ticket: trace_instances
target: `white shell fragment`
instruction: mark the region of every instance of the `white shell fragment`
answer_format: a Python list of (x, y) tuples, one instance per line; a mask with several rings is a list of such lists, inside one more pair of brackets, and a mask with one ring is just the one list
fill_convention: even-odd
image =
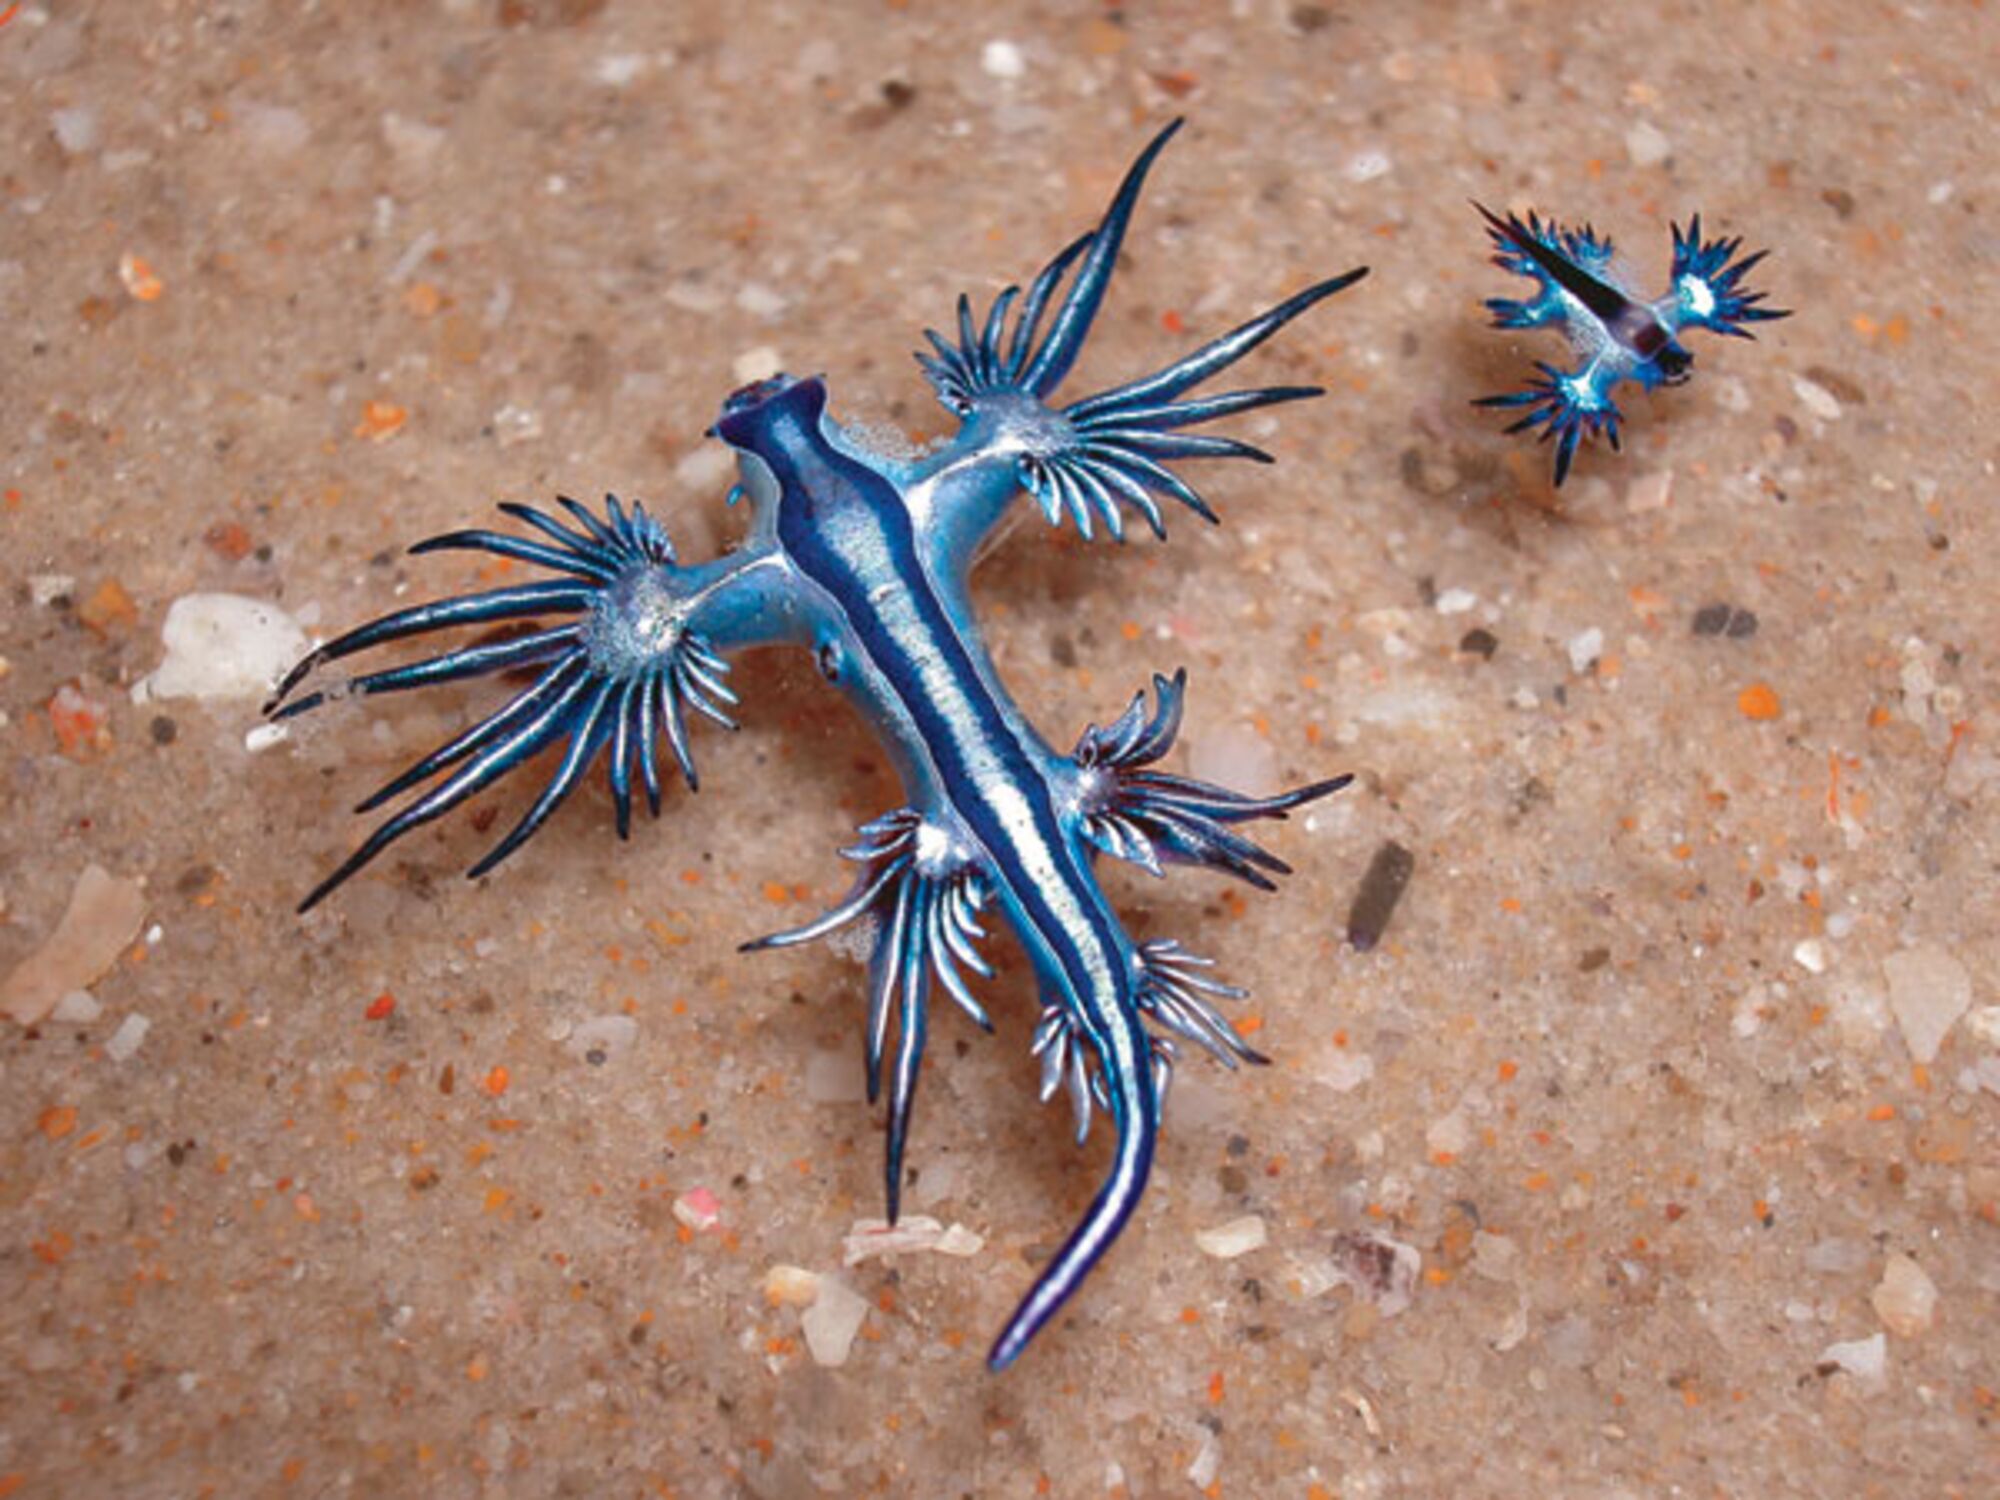
[(268, 602), (232, 594), (188, 594), (172, 603), (161, 631), (167, 654), (159, 668), (132, 688), (135, 703), (170, 698), (256, 698), (269, 692), (286, 670), (306, 654), (309, 644), (303, 629), (281, 608)]
[(946, 1229), (937, 1219), (919, 1215), (904, 1215), (893, 1228), (886, 1221), (871, 1219), (857, 1221), (843, 1242), (843, 1263), (850, 1268), (874, 1256), (929, 1251), (963, 1258), (975, 1255), (984, 1247), (984, 1237), (956, 1222)]
[(1233, 1259), (1263, 1247), (1269, 1242), (1265, 1220), (1260, 1215), (1246, 1215), (1211, 1229), (1198, 1230), (1195, 1235), (1196, 1246), (1205, 1254), (1218, 1259)]
[(147, 1017), (135, 1013), (126, 1016), (114, 1033), (105, 1043), (105, 1053), (116, 1062), (125, 1062), (137, 1053), (150, 1029), (151, 1023)]
[(822, 1278), (818, 1273), (788, 1264), (779, 1264), (771, 1267), (763, 1280), (763, 1291), (766, 1299), (775, 1305), (809, 1307), (818, 1296)]
[(837, 1277), (828, 1275), (817, 1277), (817, 1296), (801, 1318), (801, 1327), (814, 1363), (824, 1367), (839, 1367), (846, 1363), (854, 1341), (869, 1311), (870, 1303)]

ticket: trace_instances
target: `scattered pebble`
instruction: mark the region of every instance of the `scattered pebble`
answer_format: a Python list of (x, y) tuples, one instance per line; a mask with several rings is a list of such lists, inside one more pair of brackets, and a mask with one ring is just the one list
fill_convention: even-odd
[(1816, 938), (1802, 940), (1793, 948), (1792, 957), (1795, 962), (1809, 973), (1816, 975), (1823, 974), (1827, 967), (1827, 954), (1824, 944)]
[(539, 439), (545, 430), (538, 411), (510, 403), (496, 410), (489, 421), (499, 448), (506, 449)]
[(1886, 1374), (1886, 1337), (1878, 1333), (1867, 1339), (1830, 1344), (1820, 1356), (1821, 1369), (1826, 1373), (1844, 1371), (1866, 1386), (1877, 1386), (1884, 1382)]
[(1222, 1445), (1219, 1437), (1212, 1429), (1204, 1428), (1201, 1443), (1194, 1458), (1185, 1472), (1185, 1477), (1198, 1490), (1206, 1492), (1215, 1484), (1222, 1462)]
[(172, 603), (161, 631), (167, 654), (159, 668), (132, 687), (134, 703), (174, 697), (215, 698), (259, 697), (269, 691), (286, 670), (306, 654), (309, 644), (303, 630), (283, 609), (272, 603), (236, 595), (195, 593), (183, 596)]
[(1757, 616), (1753, 612), (1725, 602), (1714, 602), (1703, 606), (1695, 612), (1691, 622), (1691, 632), (1698, 637), (1724, 637), (1730, 639), (1746, 639), (1755, 635), (1759, 624)]
[(671, 305), (688, 312), (701, 315), (708, 315), (720, 310), (725, 302), (720, 288), (708, 278), (682, 277), (668, 284), (663, 291), (664, 299)]
[(67, 755), (78, 755), (84, 752), (109, 750), (112, 743), (108, 728), (108, 706), (85, 693), (80, 685), (72, 682), (61, 685), (45, 707), (60, 749)]
[(1412, 877), (1415, 866), (1414, 853), (1393, 840), (1386, 840), (1375, 852), (1354, 897), (1347, 919), (1347, 939), (1357, 952), (1371, 951), (1380, 941)]
[(114, 1061), (121, 1062), (128, 1060), (137, 1053), (150, 1029), (150, 1020), (142, 1014), (133, 1013), (126, 1016), (105, 1044), (105, 1051)]
[(1915, 1338), (1931, 1326), (1938, 1297), (1937, 1288), (1925, 1271), (1909, 1255), (1899, 1254), (1888, 1257), (1882, 1279), (1872, 1294), (1871, 1303), (1886, 1329), (1901, 1338)]
[(1758, 722), (1768, 722), (1780, 717), (1782, 710), (1781, 700), (1775, 689), (1765, 682), (1755, 682), (1741, 689), (1737, 698), (1737, 709), (1744, 718)]
[(570, 1055), (593, 1066), (602, 1066), (627, 1052), (638, 1036), (638, 1023), (633, 1017), (620, 1013), (610, 1013), (589, 1018), (576, 1026), (564, 1041)]
[(1993, 1049), (2000, 1049), (2000, 1005), (1981, 1007), (1970, 1012), (1966, 1019), (1966, 1031), (1981, 1045)]
[(391, 286), (400, 285), (424, 263), (440, 242), (436, 230), (424, 229), (408, 244), (391, 266), (384, 279)]
[(1430, 1124), (1426, 1131), (1426, 1145), (1434, 1156), (1457, 1156), (1469, 1148), (1473, 1139), (1470, 1125), (1462, 1111), (1456, 1109)]
[(77, 881), (66, 910), (51, 937), (13, 969), (0, 986), (0, 1009), (22, 1025), (31, 1025), (45, 1017), (66, 995), (85, 988), (101, 976), (139, 933), (145, 910), (144, 894), (136, 883), (115, 877), (94, 864), (87, 867)]
[(721, 1204), (715, 1194), (705, 1187), (697, 1187), (677, 1197), (671, 1207), (676, 1221), (699, 1233), (718, 1227), (721, 1220)]
[(1509, 1237), (1480, 1230), (1473, 1233), (1471, 1270), (1486, 1279), (1501, 1282), (1512, 1282), (1519, 1272), (1521, 1255), (1518, 1243)]
[(984, 1246), (984, 1237), (958, 1223), (945, 1227), (935, 1218), (919, 1215), (903, 1215), (893, 1227), (883, 1220), (866, 1219), (857, 1221), (843, 1241), (843, 1265), (852, 1267), (872, 1257), (909, 1252), (933, 1252), (964, 1258), (976, 1255)]
[[(244, 747), (247, 754), (254, 755), (263, 753), (288, 740), (291, 736), (290, 725), (282, 723), (266, 723), (253, 726), (244, 734)], [(156, 724), (164, 721), (156, 720)]]
[(1970, 1093), (1984, 1092), (2000, 1097), (2000, 1054), (1983, 1056), (1971, 1066), (1961, 1071), (1960, 1086)]
[(1026, 70), (1026, 60), (1019, 47), (1010, 41), (996, 39), (986, 43), (982, 50), (981, 66), (988, 75), (997, 78), (1011, 80), (1022, 78)]
[(1437, 595), (1433, 607), (1439, 615), (1450, 616), (1468, 612), (1478, 606), (1479, 600), (1476, 594), (1466, 589), (1454, 587), (1444, 590)]
[(353, 431), (353, 437), (377, 443), (386, 443), (406, 427), (410, 414), (406, 407), (390, 401), (370, 399), (363, 403), (362, 414)]
[(603, 56), (597, 62), (593, 70), (596, 80), (608, 87), (622, 89), (637, 80), (647, 70), (649, 58), (643, 53), (616, 53)]
[(1628, 156), (1635, 167), (1649, 167), (1665, 161), (1672, 154), (1672, 143), (1665, 134), (1649, 122), (1641, 120), (1628, 129), (1625, 140)]
[(785, 1264), (777, 1264), (766, 1273), (763, 1284), (764, 1295), (771, 1304), (803, 1307), (810, 1306), (818, 1295), (821, 1281), (819, 1274), (803, 1268)]
[(1650, 472), (1637, 477), (1627, 486), (1626, 503), (1628, 513), (1639, 514), (1660, 510), (1669, 504), (1674, 482), (1674, 472), (1670, 469)]
[(65, 153), (74, 156), (90, 151), (97, 145), (99, 138), (98, 118), (95, 110), (86, 105), (55, 109), (51, 115), (51, 127), (57, 143)]
[(1383, 1318), (1394, 1318), (1412, 1304), (1414, 1288), (1423, 1259), (1415, 1247), (1382, 1235), (1366, 1232), (1352, 1232), (1334, 1237), (1331, 1271), (1334, 1284), (1350, 1286), (1357, 1295), (1373, 1303)]
[(1572, 671), (1580, 675), (1589, 671), (1602, 655), (1605, 637), (1601, 628), (1591, 627), (1578, 633), (1567, 642), (1566, 651)]
[(102, 1005), (89, 990), (78, 989), (65, 994), (55, 1005), (50, 1013), (50, 1019), (63, 1024), (87, 1025), (95, 1021), (101, 1016), (103, 1009)]
[(1827, 421), (1837, 420), (1843, 415), (1843, 408), (1838, 398), (1823, 386), (1801, 375), (1795, 375), (1792, 379), (1793, 390), (1801, 404), (1814, 416)]
[(1218, 1259), (1230, 1260), (1263, 1247), (1269, 1242), (1265, 1219), (1255, 1214), (1237, 1218), (1215, 1228), (1197, 1231), (1195, 1237), (1196, 1246), (1205, 1254)]
[(789, 307), (789, 301), (782, 294), (760, 283), (747, 282), (738, 289), (735, 300), (737, 307), (751, 316), (767, 320), (779, 316)]
[(1353, 183), (1365, 183), (1387, 175), (1392, 169), (1392, 161), (1387, 153), (1379, 149), (1368, 149), (1356, 153), (1348, 160), (1343, 174)]
[(784, 367), (783, 357), (774, 346), (761, 345), (742, 352), (733, 362), (733, 373), (738, 385), (749, 385), (772, 378), (781, 373)]
[(819, 1276), (817, 1282), (815, 1299), (802, 1317), (801, 1324), (810, 1354), (816, 1364), (825, 1367), (841, 1367), (847, 1362), (854, 1341), (869, 1311), (870, 1303), (836, 1276)]
[(76, 581), (73, 575), (57, 573), (38, 573), (27, 576), (31, 601), (36, 607), (48, 607), (58, 599), (70, 597), (74, 592)]
[(384, 114), (381, 122), (384, 139), (397, 159), (406, 165), (421, 166), (431, 161), (445, 141), (447, 133), (441, 128), (391, 111)]
[(1863, 1241), (1841, 1237), (1827, 1237), (1817, 1241), (1804, 1251), (1803, 1260), (1807, 1269), (1817, 1274), (1830, 1275), (1848, 1275), (1860, 1270), (1868, 1263), (1870, 1255), (1868, 1247)]
[(1970, 977), (1962, 964), (1948, 952), (1936, 946), (1920, 945), (1888, 955), (1881, 964), (1889, 990), (1890, 1005), (1912, 1059), (1924, 1065), (1934, 1061), (1948, 1032), (1970, 1006), (1971, 992)]
[(1336, 1093), (1350, 1092), (1371, 1080), (1375, 1072), (1375, 1065), (1371, 1055), (1346, 1049), (1333, 1051), (1329, 1058), (1316, 1069), (1315, 1078)]
[(1542, 1348), (1552, 1362), (1562, 1368), (1579, 1369), (1587, 1367), (1596, 1357), (1598, 1340), (1593, 1322), (1585, 1314), (1571, 1314), (1559, 1320), (1543, 1338)]

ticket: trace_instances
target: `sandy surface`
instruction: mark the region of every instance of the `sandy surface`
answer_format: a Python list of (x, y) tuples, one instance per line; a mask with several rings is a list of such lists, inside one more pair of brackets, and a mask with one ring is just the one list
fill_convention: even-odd
[[(1991, 1489), (2000, 1369), (2000, 987), (1994, 614), (1995, 15), (1976, 6), (1132, 5), (654, 7), (618, 0), (270, 5), (37, 2), (0, 8), (0, 533), (6, 548), (0, 679), (0, 975), (33, 955), (71, 963), (61, 1018), (0, 1031), (0, 1496), (475, 1495), (1968, 1495)], [(246, 595), (320, 634), (481, 578), (476, 558), (404, 558), (400, 544), (556, 494), (643, 496), (696, 557), (736, 534), (707, 422), (744, 370), (826, 371), (841, 417), (925, 440), (947, 425), (906, 355), (962, 288), (987, 298), (1088, 224), (1139, 144), (1182, 111), (1075, 390), (1127, 378), (1325, 273), (1376, 270), (1256, 359), (1252, 379), (1322, 382), (1327, 399), (1236, 424), (1281, 463), (1207, 472), (1224, 525), (1109, 549), (1021, 528), (979, 577), (1000, 666), (1055, 740), (1115, 711), (1153, 669), (1190, 668), (1189, 755), (1286, 782), (1354, 769), (1355, 788), (1273, 838), (1298, 874), (1273, 898), (1200, 876), (1107, 875), (1135, 930), (1217, 956), (1278, 1064), (1245, 1076), (1187, 1064), (1147, 1206), (1068, 1316), (1004, 1379), (981, 1369), (985, 1344), (1093, 1190), (1105, 1158), (1033, 1101), (1032, 983), (1002, 942), (994, 1040), (942, 1013), (918, 1117), (907, 1208), (981, 1237), (978, 1251), (842, 1263), (843, 1238), (879, 1209), (880, 1118), (855, 1096), (861, 971), (834, 950), (737, 956), (738, 941), (804, 919), (845, 885), (835, 847), (898, 796), (875, 745), (800, 661), (745, 657), (743, 732), (697, 734), (704, 786), (621, 846), (595, 782), (495, 878), (457, 878), (527, 799), (521, 783), (416, 836), (305, 921), (291, 906), (365, 831), (350, 804), (495, 697), (490, 684), (341, 709), (253, 755), (256, 695), (133, 702), (177, 598)], [(1774, 252), (1757, 281), (1797, 314), (1753, 344), (1706, 339), (1692, 385), (1629, 403), (1626, 453), (1588, 450), (1558, 500), (1539, 451), (1469, 406), (1560, 346), (1485, 330), (1478, 299), (1519, 290), (1490, 266), (1469, 198), (1595, 222), (1655, 279), (1686, 213)], [(1346, 941), (1363, 871), (1390, 840), (1415, 857), (1408, 891), (1372, 952)], [(129, 911), (45, 950), (88, 867)], [(822, 1365), (810, 1295), (821, 1320), (866, 1303), (845, 1365)], [(1401, 1257), (1414, 1283), (1386, 1301), (1337, 1272)], [(1250, 1215), (1267, 1243), (1225, 1261), (1196, 1237)]]

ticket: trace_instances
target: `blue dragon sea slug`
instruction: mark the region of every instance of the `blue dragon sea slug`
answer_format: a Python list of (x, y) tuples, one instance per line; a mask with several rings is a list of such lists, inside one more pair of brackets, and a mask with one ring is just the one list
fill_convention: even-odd
[[(565, 518), (520, 504), (502, 505), (524, 531), (459, 530), (418, 543), (414, 553), (466, 548), (530, 564), (548, 577), (399, 610), (320, 645), (287, 676), (266, 711), (285, 719), (341, 694), (373, 694), (526, 668), (533, 682), (365, 799), (362, 812), (406, 798), (301, 904), (311, 908), (405, 834), (447, 812), (545, 750), (560, 749), (553, 774), (515, 825), (468, 873), (485, 874), (539, 829), (594, 763), (605, 764), (619, 836), (629, 833), (635, 780), (657, 815), (666, 755), (692, 790), (691, 716), (731, 727), (728, 652), (760, 645), (802, 646), (876, 729), (901, 775), (907, 804), (868, 823), (846, 856), (860, 866), (851, 894), (813, 923), (744, 945), (751, 950), (800, 943), (857, 923), (871, 944), (864, 1048), (871, 1100), (888, 1088), (885, 1194), (893, 1221), (934, 992), (992, 1029), (968, 977), (992, 972), (977, 946), (992, 912), (1014, 932), (1040, 983), (1042, 1011), (1033, 1035), (1045, 1099), (1066, 1092), (1081, 1141), (1096, 1109), (1108, 1113), (1118, 1141), (1108, 1180), (992, 1346), (990, 1367), (1006, 1368), (1071, 1296), (1128, 1222), (1147, 1182), (1177, 1042), (1193, 1043), (1228, 1064), (1263, 1062), (1217, 1006), (1242, 993), (1210, 977), (1210, 964), (1169, 939), (1138, 943), (1125, 930), (1093, 873), (1101, 853), (1159, 872), (1164, 863), (1205, 866), (1267, 889), (1286, 866), (1238, 829), (1337, 791), (1344, 776), (1269, 797), (1247, 795), (1157, 769), (1180, 726), (1186, 675), (1156, 676), (1107, 727), (1089, 727), (1068, 755), (1050, 746), (1010, 698), (978, 633), (967, 578), (983, 544), (1024, 492), (1052, 522), (1121, 538), (1132, 515), (1163, 536), (1162, 499), (1215, 518), (1173, 463), (1194, 458), (1270, 459), (1243, 441), (1185, 429), (1321, 392), (1298, 384), (1190, 395), (1311, 307), (1361, 278), (1365, 267), (1314, 285), (1157, 372), (1061, 405), (1054, 401), (1098, 313), (1144, 180), (1178, 120), (1146, 146), (1097, 227), (1068, 245), (1027, 287), (1002, 291), (982, 321), (961, 296), (955, 339), (933, 332), (919, 361), (959, 428), (953, 439), (914, 459), (879, 454), (829, 417), (823, 380), (777, 376), (731, 394), (712, 432), (734, 451), (752, 516), (743, 545), (712, 561), (682, 564), (655, 517), (608, 497), (602, 513), (563, 498)], [(535, 626), (293, 696), (315, 669), (380, 645), (446, 628), (519, 621)]]
[(1511, 214), (1504, 218), (1475, 203), (1487, 223), (1497, 266), (1536, 282), (1534, 295), (1526, 300), (1488, 298), (1494, 328), (1508, 329), (1555, 328), (1568, 339), (1577, 364), (1567, 371), (1538, 361), (1538, 375), (1521, 390), (1479, 399), (1475, 405), (1524, 411), (1508, 432), (1539, 429), (1542, 441), (1555, 440), (1554, 484), (1562, 485), (1581, 438), (1603, 433), (1617, 450), (1621, 415), (1611, 396), (1618, 385), (1630, 381), (1647, 390), (1684, 383), (1692, 373), (1693, 355), (1679, 342), (1683, 331), (1697, 327), (1733, 337), (1753, 338), (1745, 324), (1788, 317), (1790, 311), (1760, 306), (1765, 294), (1746, 290), (1742, 278), (1766, 257), (1766, 250), (1739, 258), (1740, 238), (1703, 241), (1698, 213), (1684, 232), (1674, 225), (1669, 289), (1657, 300), (1642, 300), (1608, 237), (1601, 237), (1588, 225), (1574, 231), (1530, 214), (1525, 222)]

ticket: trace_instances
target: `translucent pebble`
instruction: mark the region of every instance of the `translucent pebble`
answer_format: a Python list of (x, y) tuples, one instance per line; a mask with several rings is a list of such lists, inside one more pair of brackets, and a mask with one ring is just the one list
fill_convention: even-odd
[(1821, 1363), (1843, 1370), (1865, 1385), (1881, 1384), (1886, 1372), (1886, 1340), (1884, 1334), (1878, 1333), (1868, 1338), (1831, 1344), (1822, 1352)]
[(766, 1273), (763, 1284), (764, 1295), (772, 1304), (804, 1307), (810, 1306), (818, 1296), (822, 1278), (815, 1272), (789, 1264), (777, 1264)]
[(1935, 946), (1922, 945), (1891, 953), (1881, 965), (1889, 990), (1891, 1007), (1913, 1061), (1926, 1065), (1934, 1061), (1947, 1034), (1971, 1004), (1971, 982), (1965, 967), (1947, 951)]
[(97, 111), (87, 106), (76, 106), (54, 110), (51, 115), (51, 126), (58, 144), (66, 154), (76, 155), (89, 151), (97, 144), (99, 136)]
[(986, 43), (982, 50), (981, 61), (982, 68), (989, 76), (1009, 80), (1021, 78), (1026, 70), (1026, 61), (1019, 47), (1011, 42), (1003, 39), (996, 39)]
[(145, 1016), (135, 1013), (126, 1016), (112, 1036), (105, 1042), (105, 1052), (115, 1061), (122, 1062), (128, 1060), (137, 1053), (150, 1029), (150, 1021)]
[(97, 1020), (102, 1013), (103, 1006), (88, 990), (78, 989), (65, 994), (56, 1004), (50, 1015), (54, 1021), (64, 1024), (88, 1024)]
[(1629, 158), (1635, 166), (1644, 167), (1660, 164), (1672, 154), (1672, 144), (1668, 137), (1651, 123), (1641, 120), (1628, 129), (1625, 142)]
[(1932, 1322), (1938, 1298), (1937, 1288), (1925, 1271), (1908, 1255), (1899, 1254), (1888, 1258), (1881, 1281), (1872, 1294), (1872, 1304), (1884, 1327), (1901, 1338), (1914, 1338), (1929, 1328)]
[(572, 1056), (591, 1064), (601, 1066), (626, 1052), (636, 1039), (639, 1030), (636, 1020), (624, 1014), (613, 1013), (589, 1018), (575, 1026), (564, 1040), (566, 1048)]
[(1266, 1222), (1260, 1215), (1245, 1215), (1211, 1229), (1197, 1231), (1195, 1238), (1197, 1247), (1205, 1254), (1220, 1259), (1232, 1259), (1263, 1247), (1269, 1242)]
[(817, 1296), (800, 1321), (814, 1363), (824, 1367), (840, 1367), (846, 1363), (854, 1341), (868, 1313), (870, 1303), (837, 1277), (824, 1275), (818, 1279)]
[(20, 962), (0, 984), (0, 1010), (22, 1025), (33, 1025), (72, 992), (82, 989), (103, 974), (138, 935), (145, 912), (144, 894), (136, 883), (113, 876), (92, 864), (80, 875), (58, 927), (36, 951)]

